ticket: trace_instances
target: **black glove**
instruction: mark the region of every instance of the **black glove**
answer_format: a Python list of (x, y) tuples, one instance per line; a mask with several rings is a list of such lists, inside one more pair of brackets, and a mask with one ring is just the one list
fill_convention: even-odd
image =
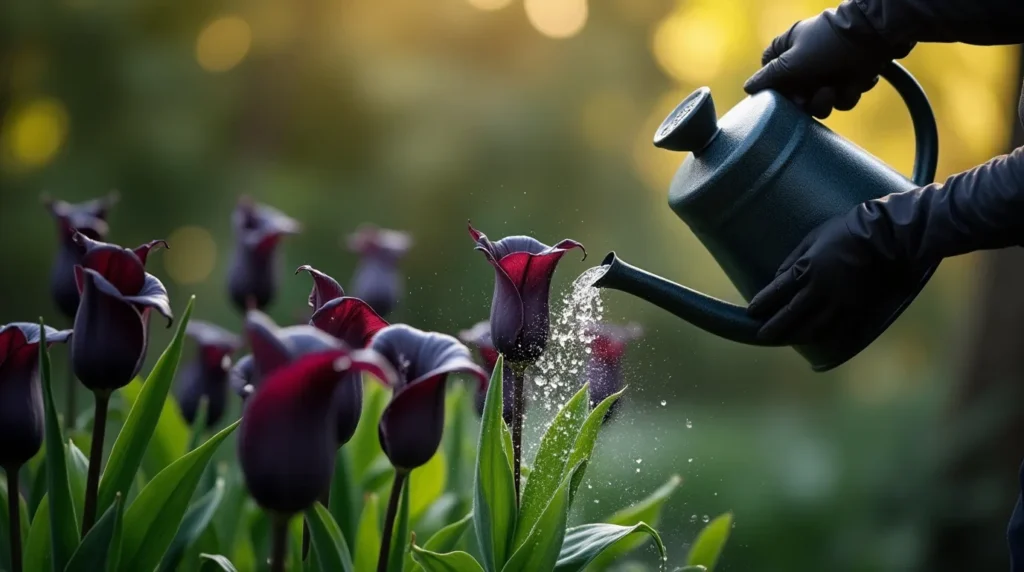
[(952, 176), (943, 184), (936, 184), (866, 202), (844, 215), (827, 222), (810, 234), (779, 268), (775, 279), (751, 300), (748, 311), (751, 316), (767, 321), (758, 334), (765, 340), (786, 344), (807, 343), (831, 330), (829, 326), (844, 320), (857, 320), (860, 311), (888, 285), (935, 264), (944, 258), (973, 251), (1019, 245), (1024, 241), (1024, 147), (999, 157), (974, 169)]
[(815, 117), (826, 118), (833, 109), (851, 110), (859, 100), (861, 94), (869, 90), (877, 83), (879, 73), (888, 62), (906, 56), (915, 45), (911, 42), (888, 43), (875, 29), (864, 13), (852, 0), (847, 0), (834, 10), (828, 10), (814, 17), (796, 23), (786, 32), (773, 40), (762, 56), (762, 68), (749, 79), (744, 86), (745, 91), (752, 94), (765, 89), (774, 89), (795, 102)]

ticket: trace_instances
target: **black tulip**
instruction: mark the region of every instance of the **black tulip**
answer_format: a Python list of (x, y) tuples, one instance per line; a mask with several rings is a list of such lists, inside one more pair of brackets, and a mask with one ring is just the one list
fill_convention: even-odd
[[(459, 336), (462, 341), (476, 348), (479, 353), (489, 376), (493, 374), (499, 354), (494, 345), (490, 333), (490, 321), (483, 321), (476, 324), (470, 329), (461, 331)], [(511, 427), (513, 416), (513, 393), (514, 387), (512, 373), (509, 362), (506, 361), (503, 370), (503, 419)], [(486, 387), (479, 387), (475, 396), (475, 407), (478, 415), (482, 415), (485, 403), (486, 393)]]
[(364, 225), (348, 237), (348, 248), (358, 254), (360, 258), (352, 280), (352, 294), (368, 304), (381, 316), (387, 316), (394, 310), (401, 298), (404, 287), (398, 264), (412, 245), (411, 237), (405, 232), (379, 228), (372, 225)]
[(231, 356), (241, 347), (241, 341), (236, 335), (214, 324), (193, 319), (187, 326), (186, 333), (197, 343), (198, 349), (195, 358), (183, 366), (179, 375), (175, 393), (183, 417), (190, 425), (194, 423), (202, 397), (207, 398), (207, 427), (214, 427), (222, 417), (225, 409), (228, 384), (228, 373), (231, 367)]
[(79, 292), (75, 282), (74, 267), (81, 264), (82, 250), (74, 240), (75, 233), (79, 232), (94, 240), (103, 240), (107, 235), (109, 230), (107, 218), (112, 207), (119, 200), (116, 192), (106, 196), (80, 203), (70, 203), (47, 196), (43, 197), (44, 203), (57, 223), (58, 231), (58, 250), (51, 270), (50, 283), (51, 295), (59, 311), (69, 319), (74, 318), (79, 302)]
[[(620, 325), (601, 323), (588, 328), (588, 333), (591, 337), (589, 343), (590, 353), (584, 371), (583, 381), (591, 383), (589, 388), (591, 407), (595, 406), (608, 397), (622, 390), (624, 386), (622, 362), (628, 343), (639, 338), (643, 333), (642, 328), (637, 324)], [(605, 420), (610, 419), (620, 402), (616, 401), (606, 415)]]
[(234, 254), (229, 267), (228, 286), (230, 298), (237, 309), (242, 312), (252, 309), (263, 309), (271, 303), (276, 293), (279, 270), (278, 245), (283, 236), (297, 233), (300, 227), (296, 221), (274, 208), (254, 202), (247, 197), (241, 197), (235, 209), (232, 218), (235, 240)]

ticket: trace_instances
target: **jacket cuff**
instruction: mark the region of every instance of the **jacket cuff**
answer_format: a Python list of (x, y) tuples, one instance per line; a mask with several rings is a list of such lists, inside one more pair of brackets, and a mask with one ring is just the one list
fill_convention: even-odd
[(846, 9), (851, 20), (858, 21), (863, 27), (870, 28), (885, 47), (888, 59), (901, 59), (907, 56), (916, 44), (903, 26), (895, 25), (895, 15), (885, 0), (845, 0), (839, 10)]

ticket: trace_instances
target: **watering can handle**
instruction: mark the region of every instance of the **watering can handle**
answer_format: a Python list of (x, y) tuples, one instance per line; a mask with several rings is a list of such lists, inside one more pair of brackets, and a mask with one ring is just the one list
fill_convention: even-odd
[[(616, 289), (631, 293), (667, 310), (699, 328), (730, 340), (751, 345), (768, 346), (784, 345), (759, 339), (757, 334), (763, 323), (749, 316), (745, 307), (727, 302), (657, 276), (626, 263), (611, 252), (602, 263), (606, 273), (595, 281), (594, 286)], [(912, 181), (920, 187), (933, 182), (938, 158), (938, 139), (936, 123), (930, 104), (921, 87), (906, 69), (895, 62), (889, 62), (880, 75), (895, 88), (910, 111), (916, 139), (916, 155)]]

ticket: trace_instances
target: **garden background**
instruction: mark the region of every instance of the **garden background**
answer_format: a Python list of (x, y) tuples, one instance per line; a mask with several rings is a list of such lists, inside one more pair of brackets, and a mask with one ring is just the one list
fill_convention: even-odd
[[(555, 299), (577, 275), (613, 248), (629, 261), (698, 289), (741, 301), (721, 270), (665, 204), (666, 188), (682, 156), (654, 148), (650, 140), (659, 121), (691, 90), (708, 84), (722, 113), (743, 97), (742, 83), (758, 66), (763, 46), (794, 22), (832, 4), (818, 0), (433, 0), (247, 0), (210, 2), (193, 0), (17, 0), (0, 5), (0, 322), (58, 319), (46, 288), (57, 234), (39, 194), (79, 201), (117, 189), (122, 200), (112, 213), (110, 240), (129, 245), (164, 236), (171, 245), (149, 268), (167, 284), (176, 310), (196, 293), (196, 316), (238, 330), (242, 318), (228, 305), (226, 278), (231, 208), (243, 192), (302, 221), (303, 233), (285, 240), (280, 294), (269, 313), (282, 324), (302, 317), (310, 281), (289, 271), (308, 263), (347, 282), (355, 262), (342, 240), (364, 221), (410, 232), (416, 244), (402, 263), (408, 288), (393, 320), (455, 334), (487, 316), (493, 277), (464, 229), (468, 218), (493, 237), (526, 232), (549, 244), (568, 236), (586, 244), (591, 258), (567, 257), (556, 275)], [(948, 260), (912, 308), (868, 350), (835, 372), (814, 375), (794, 351), (744, 347), (703, 333), (656, 308), (618, 293), (604, 294), (607, 320), (642, 323), (647, 333), (627, 354), (628, 397), (603, 435), (580, 504), (591, 519), (642, 497), (676, 472), (684, 479), (658, 526), (670, 548), (686, 546), (709, 516), (732, 510), (736, 524), (719, 569), (860, 571), (1006, 569), (1003, 529), (1017, 494), (1016, 471), (1024, 453), (1019, 388), (1024, 364), (1024, 254), (1008, 251)], [(1021, 72), (1020, 48), (924, 45), (904, 61), (933, 101), (940, 129), (940, 178), (1010, 149)], [(910, 120), (894, 92), (884, 85), (867, 95), (855, 111), (833, 115), (826, 123), (906, 173), (914, 160)], [(154, 322), (151, 348), (163, 348), (172, 333)], [(56, 379), (62, 379), (64, 350), (56, 350)]]

